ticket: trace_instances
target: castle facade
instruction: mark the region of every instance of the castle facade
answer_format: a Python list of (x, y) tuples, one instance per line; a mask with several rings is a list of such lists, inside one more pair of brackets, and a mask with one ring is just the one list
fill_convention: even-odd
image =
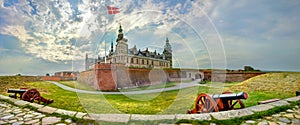
[(113, 41), (111, 44), (111, 48), (109, 54), (105, 57), (107, 58), (98, 58), (98, 62), (94, 59), (89, 59), (86, 54), (86, 58), (85, 62), (86, 66), (86, 70), (91, 69), (95, 63), (99, 62), (102, 63), (119, 64), (123, 64), (127, 67), (144, 68), (172, 68), (172, 48), (169, 42), (168, 38), (166, 38), (166, 43), (165, 43), (163, 52), (161, 54), (156, 52), (156, 50), (153, 52), (149, 51), (147, 47), (143, 52), (139, 48), (138, 50), (135, 44), (132, 48), (128, 49), (128, 39), (124, 38), (122, 26), (120, 25), (118, 32), (118, 36), (117, 36), (115, 49), (114, 51)]

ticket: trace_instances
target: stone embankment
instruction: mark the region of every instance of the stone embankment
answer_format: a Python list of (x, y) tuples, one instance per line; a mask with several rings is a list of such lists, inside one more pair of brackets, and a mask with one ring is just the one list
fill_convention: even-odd
[[(65, 110), (37, 104), (11, 98), (6, 96), (0, 95), (0, 124), (11, 124), (15, 125), (24, 124), (57, 124), (61, 125), (66, 124), (76, 124), (75, 121), (72, 121), (72, 118), (76, 118), (84, 120), (89, 120), (111, 122), (124, 123), (128, 123), (131, 121), (136, 121), (145, 122), (161, 120), (168, 120), (177, 121), (183, 119), (195, 120), (199, 120), (199, 121), (216, 119), (219, 120), (227, 120), (244, 116), (249, 116), (254, 114), (257, 112), (261, 112), (269, 110), (274, 108), (278, 106), (285, 106), (290, 105), (291, 102), (295, 102), (300, 100), (300, 96), (294, 97), (267, 104), (264, 104), (246, 108), (245, 109), (226, 111), (222, 112), (218, 112), (203, 114), (183, 114), (161, 115), (151, 115), (129, 114), (90, 114), (79, 112), (69, 111)], [(256, 124), (261, 125), (300, 125), (300, 109), (298, 105), (297, 105), (292, 108), (283, 112), (278, 113), (271, 116), (265, 116), (264, 118), (255, 120), (247, 120), (242, 123), (244, 125)]]
[(250, 120), (244, 121), (244, 123), (242, 125), (275, 125), (300, 125), (300, 110), (299, 106), (296, 106), (291, 109), (286, 110), (285, 112), (281, 112), (276, 114), (274, 114), (271, 116), (265, 116), (264, 118), (255, 120)]

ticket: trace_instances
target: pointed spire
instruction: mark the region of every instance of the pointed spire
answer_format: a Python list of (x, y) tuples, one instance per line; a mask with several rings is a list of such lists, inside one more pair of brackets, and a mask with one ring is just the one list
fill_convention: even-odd
[(111, 52), (115, 51), (113, 49), (113, 40), (111, 43)]
[(166, 43), (169, 43), (169, 40), (167, 36), (166, 39)]
[(122, 33), (123, 29), (122, 31), (122, 27), (120, 23), (119, 30), (118, 29), (119, 33)]
[(166, 42), (164, 47), (164, 51), (172, 52), (172, 48), (170, 42), (169, 44), (169, 40), (167, 36), (166, 38)]
[(123, 39), (123, 35), (122, 31), (123, 31), (121, 24), (120, 25), (118, 32), (120, 33), (118, 33), (118, 37), (116, 41), (117, 42)]

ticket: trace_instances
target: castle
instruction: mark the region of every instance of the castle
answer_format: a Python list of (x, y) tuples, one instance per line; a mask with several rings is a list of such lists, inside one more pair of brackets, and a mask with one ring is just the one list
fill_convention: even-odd
[(147, 47), (143, 52), (139, 48), (138, 50), (135, 44), (133, 48), (128, 49), (128, 39), (124, 38), (122, 26), (120, 25), (118, 32), (118, 35), (116, 41), (115, 52), (114, 50), (113, 41), (111, 44), (111, 48), (109, 54), (102, 58), (94, 59), (88, 58), (88, 55), (86, 55), (85, 64), (85, 69), (87, 70), (92, 69), (97, 62), (104, 63), (106, 62), (112, 64), (123, 64), (127, 67), (144, 68), (172, 68), (172, 48), (169, 42), (169, 38), (166, 38), (166, 43), (165, 43), (163, 52), (161, 54), (156, 52), (156, 50), (153, 52), (149, 51)]
[(172, 49), (170, 44), (168, 38), (167, 39), (162, 54), (157, 53), (156, 51), (152, 52), (147, 49), (143, 51), (139, 50), (135, 47), (128, 49), (128, 41), (123, 35), (123, 30), (121, 25), (118, 31), (118, 35), (116, 41), (115, 52), (114, 49), (113, 43), (111, 43), (111, 48), (109, 54), (102, 58), (94, 59), (88, 58), (88, 55), (86, 55), (86, 70), (80, 73), (77, 78), (78, 81), (86, 84), (93, 87), (97, 90), (117, 90), (136, 87), (152, 85), (153, 84), (159, 84), (169, 82), (178, 82), (196, 80), (200, 80), (223, 81), (226, 74), (226, 82), (238, 81), (242, 81), (257, 75), (264, 74), (261, 72), (252, 72), (248, 73), (240, 72), (230, 72), (226, 71), (218, 73), (219, 72), (212, 72), (212, 70), (186, 69), (172, 68)]

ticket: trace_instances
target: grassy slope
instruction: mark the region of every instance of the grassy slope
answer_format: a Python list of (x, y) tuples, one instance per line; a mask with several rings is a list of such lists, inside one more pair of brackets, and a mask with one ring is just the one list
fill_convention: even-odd
[(34, 76), (0, 76), (0, 93), (8, 95), (6, 92), (7, 92), (7, 89), (14, 89), (25, 88), (29, 88), (31, 87), (24, 83), (30, 82), (39, 81), (39, 78)]
[(251, 78), (239, 84), (238, 84), (226, 89), (232, 91), (236, 92), (243, 91), (248, 92), (249, 96), (248, 100), (243, 101), (246, 105), (247, 106), (257, 105), (257, 102), (260, 101), (275, 98), (279, 98), (281, 99), (295, 96), (295, 92), (296, 90), (300, 90), (300, 73), (270, 73), (266, 74)]

